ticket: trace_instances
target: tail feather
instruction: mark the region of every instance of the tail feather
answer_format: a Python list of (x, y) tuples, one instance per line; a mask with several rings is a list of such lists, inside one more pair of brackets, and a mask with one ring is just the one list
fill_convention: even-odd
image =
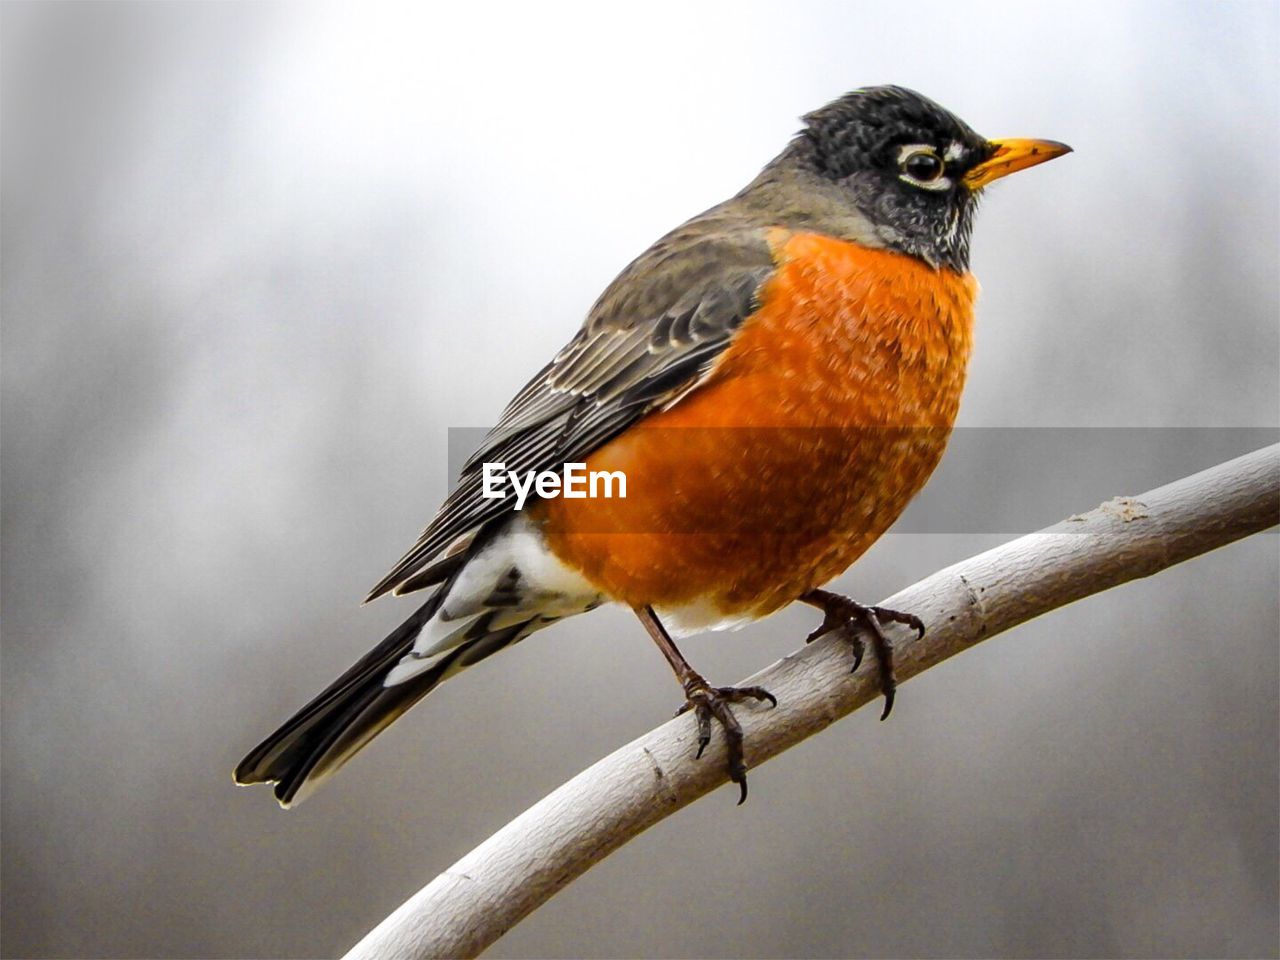
[(336, 772), (364, 746), (435, 687), (441, 681), (443, 672), (434, 669), (405, 684), (385, 689), (378, 677), (353, 692), (320, 724), (314, 727), (314, 734), (304, 751), (298, 753), (292, 766), (276, 781), (274, 790), (277, 801), (286, 809), (305, 798), (322, 782)]
[(411, 647), (417, 634), (434, 613), (441, 600), (438, 592), (382, 641), (247, 755), (236, 768), (234, 774), (236, 782), (243, 785), (279, 781), (284, 774), (297, 763), (298, 755), (308, 747), (310, 733), (317, 724), (331, 717), (338, 708), (351, 701), (352, 696), (376, 678), (379, 686), (383, 677)]
[[(299, 801), (444, 680), (556, 620), (593, 608), (603, 599), (590, 583), (556, 560), (546, 549), (539, 532), (523, 519), (494, 522), (456, 540), (444, 557), (407, 580), (408, 589), (436, 586), (424, 604), (371, 651), (246, 756), (234, 771), (238, 784), (274, 783), (276, 799), (285, 807)], [(447, 595), (449, 616), (443, 612)]]
[(538, 626), (533, 619), (489, 631), (485, 617), (473, 626), (472, 635), (420, 673), (403, 682), (384, 686), (388, 674), (413, 647), (414, 639), (438, 609), (444, 590), (440, 590), (375, 648), (245, 757), (234, 771), (237, 784), (274, 783), (276, 800), (285, 808), (300, 801), (350, 759), (371, 740), (448, 677), (515, 642)]

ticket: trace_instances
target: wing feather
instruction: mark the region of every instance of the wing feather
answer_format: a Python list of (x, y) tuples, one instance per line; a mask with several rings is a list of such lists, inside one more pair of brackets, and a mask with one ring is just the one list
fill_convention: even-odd
[(417, 575), (458, 538), (512, 509), (516, 498), (493, 499), (482, 496), (482, 463), (501, 461), (512, 471), (556, 469), (566, 462), (579, 462), (646, 414), (678, 402), (702, 381), (748, 317), (756, 310), (761, 286), (773, 274), (774, 264), (762, 231), (755, 229), (708, 229), (708, 220), (694, 220), (661, 240), (625, 269), (594, 305), (584, 325), (560, 353), (517, 394), (475, 454), (465, 464), (458, 484), (414, 546), (370, 592), (368, 601), (389, 592), (409, 592), (423, 581)]

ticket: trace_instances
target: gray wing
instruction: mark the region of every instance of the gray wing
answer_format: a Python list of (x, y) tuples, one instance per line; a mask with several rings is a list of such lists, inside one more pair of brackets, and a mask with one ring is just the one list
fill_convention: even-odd
[(695, 220), (659, 241), (619, 275), (592, 308), (583, 327), (562, 351), (517, 394), (461, 473), (460, 481), (415, 545), (371, 591), (366, 601), (392, 591), (398, 595), (436, 583), (449, 561), (486, 524), (510, 512), (515, 501), (514, 492), (502, 500), (482, 497), (482, 463), (504, 462), (508, 471), (559, 469), (565, 462), (578, 462), (646, 414), (676, 402), (704, 378), (747, 317), (756, 310), (759, 289), (775, 268), (761, 230), (709, 230), (707, 220)]

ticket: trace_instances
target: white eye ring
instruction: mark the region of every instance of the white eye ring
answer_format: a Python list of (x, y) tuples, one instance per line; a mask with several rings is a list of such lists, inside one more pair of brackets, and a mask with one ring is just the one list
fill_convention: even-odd
[[(949, 190), (953, 182), (945, 173), (946, 169), (944, 161), (938, 157), (936, 150), (928, 145), (913, 144), (901, 147), (898, 155), (899, 178), (905, 182), (922, 189), (941, 191)], [(937, 174), (930, 179), (924, 179), (907, 172), (908, 163), (918, 157), (927, 157), (937, 162)]]

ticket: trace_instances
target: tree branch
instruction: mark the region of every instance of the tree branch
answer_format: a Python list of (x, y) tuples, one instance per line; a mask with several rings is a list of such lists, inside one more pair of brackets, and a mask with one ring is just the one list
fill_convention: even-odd
[[(901, 682), (991, 636), (1070, 602), (1163, 569), (1276, 524), (1280, 515), (1280, 444), (1247, 455), (1133, 498), (1117, 498), (1095, 509), (942, 570), (883, 601), (883, 605), (917, 613), (929, 627), (922, 640), (903, 627), (895, 633), (896, 673)], [(347, 954), (348, 960), (407, 960), (432, 957), (474, 957), (567, 884), (632, 837), (727, 781), (723, 743), (718, 737), (701, 760), (694, 760), (696, 733), (692, 716), (685, 715), (662, 725), (593, 765), (505, 826), (397, 909)], [(769, 688), (780, 701), (776, 709), (737, 711), (745, 733), (748, 763), (755, 767), (879, 696), (873, 663), (850, 675), (847, 647), (837, 638), (826, 637), (787, 656), (744, 682)]]

